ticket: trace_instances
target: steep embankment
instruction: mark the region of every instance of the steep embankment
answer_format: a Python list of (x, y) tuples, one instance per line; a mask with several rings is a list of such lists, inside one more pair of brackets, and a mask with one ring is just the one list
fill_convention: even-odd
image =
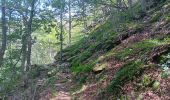
[(58, 62), (60, 56), (58, 55), (55, 56), (56, 62), (52, 64), (40, 66), (34, 65), (31, 71), (26, 74), (21, 81), (19, 87), (17, 87), (15, 92), (9, 97), (18, 99), (18, 100), (27, 98), (29, 100), (58, 100), (62, 99), (67, 100), (73, 99), (88, 100), (93, 100), (114, 99), (119, 98), (123, 99), (127, 98), (131, 100), (135, 99), (156, 100), (162, 99), (163, 100), (170, 100), (170, 95), (168, 91), (170, 91), (170, 86), (169, 65), (170, 58), (168, 53), (170, 53), (170, 4), (168, 0), (165, 3), (147, 12), (146, 16), (142, 17), (135, 21), (131, 21), (128, 23), (124, 23), (126, 27), (120, 33), (116, 33), (112, 24), (109, 20), (105, 23), (95, 28), (90, 35), (72, 46), (65, 49), (63, 56), (64, 63)]
[[(106, 98), (106, 99), (117, 98), (116, 97), (133, 99), (137, 98), (150, 99), (170, 99), (170, 96), (168, 92), (170, 88), (170, 77), (168, 76), (169, 70), (164, 71), (160, 65), (166, 62), (170, 58), (164, 58), (160, 64), (160, 56), (165, 56), (170, 50), (169, 46), (170, 40), (170, 14), (169, 16), (170, 9), (170, 5), (168, 1), (160, 6), (153, 9), (147, 13), (147, 15), (136, 22), (126, 23), (129, 27), (123, 31), (119, 33), (115, 33), (112, 27), (111, 23), (107, 22), (94, 30), (92, 35), (76, 44), (71, 47), (65, 49), (64, 57), (66, 62), (67, 61), (72, 63), (71, 70), (74, 74), (75, 79), (74, 79), (78, 86), (83, 86), (78, 90), (73, 90), (73, 95), (75, 95), (75, 98), (90, 100)], [(56, 60), (58, 59), (56, 55)], [(163, 77), (166, 76), (166, 78)]]
[[(160, 64), (166, 63), (169, 59), (164, 56), (170, 51), (169, 45), (170, 47), (170, 23), (170, 16), (169, 14), (170, 10), (170, 6), (168, 2), (159, 7), (155, 8), (148, 12), (146, 16), (139, 20), (140, 24), (137, 22), (133, 22), (128, 25), (128, 29), (119, 33), (115, 33), (112, 27), (111, 23), (107, 22), (94, 30), (92, 35), (76, 44), (71, 47), (65, 49), (64, 57), (66, 62), (72, 62), (71, 70), (73, 74), (73, 81), (75, 82), (71, 90), (72, 94), (75, 98), (90, 100), (105, 98), (107, 99), (119, 97), (133, 99), (137, 98), (150, 99), (166, 99), (168, 100), (170, 96), (168, 92), (170, 88), (170, 78), (168, 75), (168, 70), (162, 70)], [(56, 60), (58, 60), (58, 56), (56, 56)], [(79, 88), (81, 89), (74, 89)]]

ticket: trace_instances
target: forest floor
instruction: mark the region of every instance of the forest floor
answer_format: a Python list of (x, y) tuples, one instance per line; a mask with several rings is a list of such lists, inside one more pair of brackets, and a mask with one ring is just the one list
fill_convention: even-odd
[[(71, 86), (72, 83), (70, 82), (73, 81), (69, 78), (67, 78), (66, 77), (70, 76), (70, 74), (61, 74), (63, 75), (60, 74), (59, 76), (63, 77), (55, 82), (57, 83), (55, 84), (57, 92), (58, 92), (55, 97), (53, 97), (49, 100), (71, 100), (72, 97), (71, 96), (70, 90), (69, 90)], [(45, 98), (44, 96), (46, 95), (43, 95), (40, 100), (47, 100), (50, 98)], [(65, 80), (62, 79), (65, 79), (65, 77), (67, 79)]]

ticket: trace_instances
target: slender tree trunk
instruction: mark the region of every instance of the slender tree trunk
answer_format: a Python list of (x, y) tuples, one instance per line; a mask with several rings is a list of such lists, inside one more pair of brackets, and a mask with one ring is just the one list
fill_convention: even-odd
[(27, 51), (27, 38), (25, 32), (22, 37), (22, 53), (21, 66), (24, 70), (24, 71), (28, 70), (26, 69), (26, 65)]
[[(10, 64), (13, 65), (12, 54), (11, 56), (12, 52), (12, 42), (13, 41), (9, 40), (9, 45), (7, 42), (10, 54)], [(8, 34), (11, 35), (11, 25), (10, 24), (12, 11), (10, 9), (9, 13), (9, 17), (8, 26)]]
[[(15, 78), (16, 70), (16, 65), (15, 67), (13, 62), (12, 55), (12, 41), (10, 39), (8, 44), (7, 42), (7, 46), (9, 50), (10, 56), (10, 66), (14, 66), (12, 68), (13, 72), (13, 76), (11, 78), (12, 80), (14, 76)], [(12, 16), (11, 17), (12, 11), (10, 9), (9, 14), (8, 27), (8, 35), (11, 35), (11, 25), (10, 24), (12, 23), (10, 23)]]
[(128, 3), (130, 11), (130, 16), (133, 17), (134, 16), (134, 12), (132, 8), (133, 4), (133, 1), (132, 0), (128, 0)]
[(34, 14), (34, 8), (36, 7), (34, 7), (36, 0), (32, 0), (31, 7), (30, 18), (28, 24), (28, 46), (27, 59), (27, 67), (29, 68), (31, 65), (31, 58), (32, 44), (32, 36), (31, 38), (32, 30), (32, 22)]
[(71, 45), (71, 29), (72, 25), (70, 24), (72, 24), (71, 11), (71, 0), (69, 0), (69, 45)]
[(62, 52), (63, 48), (63, 21), (62, 23), (63, 19), (63, 7), (61, 5), (60, 12), (60, 59), (61, 63), (63, 59), (62, 58), (62, 54), (63, 50)]
[(119, 23), (120, 23), (124, 20), (122, 14), (123, 10), (122, 9), (123, 5), (123, 1), (121, 0), (117, 0), (118, 9), (119, 19)]
[(146, 0), (140, 0), (141, 4), (142, 11), (145, 12), (146, 12)]
[[(27, 52), (27, 40), (28, 42), (27, 37), (28, 30), (27, 26), (28, 22), (27, 21), (24, 17), (23, 15), (22, 18), (22, 23), (21, 30), (24, 30), (24, 32), (20, 34), (22, 34), (22, 49), (21, 47), (22, 55), (21, 62), (21, 66), (23, 69), (23, 71), (26, 71), (27, 70), (26, 66)], [(26, 13), (26, 15), (27, 15), (27, 14)]]
[(82, 11), (83, 15), (84, 28), (85, 30), (87, 28), (87, 24), (86, 15), (86, 8), (84, 0), (82, 2), (82, 7), (83, 13)]
[(0, 50), (0, 68), (3, 64), (3, 58), (5, 53), (7, 40), (7, 33), (6, 20), (5, 15), (6, 17), (5, 12), (5, 0), (1, 0), (2, 6), (2, 10), (1, 8), (2, 14), (1, 12), (2, 16), (2, 46)]

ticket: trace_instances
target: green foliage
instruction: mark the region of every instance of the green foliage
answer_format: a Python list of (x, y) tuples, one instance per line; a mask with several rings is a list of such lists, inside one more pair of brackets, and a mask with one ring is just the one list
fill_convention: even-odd
[(135, 31), (136, 29), (136, 32), (140, 32), (144, 29), (144, 25), (143, 24), (139, 24), (139, 22), (134, 28)]
[(149, 78), (149, 76), (145, 74), (144, 76), (143, 74), (142, 82), (143, 86), (147, 86), (151, 84), (152, 80), (150, 76)]
[(34, 79), (38, 77), (42, 74), (48, 74), (44, 72), (49, 70), (48, 67), (49, 66), (41, 65), (33, 65), (32, 67), (28, 72), (28, 74), (29, 78)]
[[(105, 50), (108, 51), (112, 47), (114, 46), (113, 41), (116, 35), (116, 34), (111, 27), (112, 27), (110, 22), (109, 21), (103, 24), (104, 25), (99, 26), (94, 30), (93, 30), (89, 36), (89, 37), (84, 38), (79, 41), (75, 44), (71, 46), (66, 48), (64, 51), (69, 51), (68, 56), (73, 57), (72, 59), (71, 58), (72, 64), (77, 63), (81, 63), (85, 61), (92, 56), (92, 54), (96, 52), (101, 50)], [(57, 59), (59, 56), (58, 55), (54, 58)], [(74, 57), (72, 56), (76, 56)]]
[(71, 70), (72, 72), (78, 74), (79, 73), (83, 73), (90, 72), (92, 69), (93, 65), (91, 64), (83, 64), (85, 65), (81, 64), (74, 64), (73, 66), (72, 64)]
[(51, 76), (55, 76), (58, 71), (59, 73), (59, 69), (53, 68), (52, 69), (47, 72), (49, 73), (47, 73), (49, 77)]
[(37, 78), (40, 74), (40, 70), (42, 70), (38, 67), (34, 67), (36, 68), (31, 69), (28, 74), (29, 77), (33, 79)]
[[(152, 39), (148, 40), (146, 40), (139, 42), (136, 43), (131, 46), (120, 51), (116, 51), (113, 55), (111, 53), (110, 57), (111, 56), (115, 55), (118, 59), (124, 59), (129, 56), (141, 55), (142, 56), (146, 53), (153, 49), (155, 47), (161, 45), (169, 43), (165, 40), (161, 40), (163, 41), (155, 39), (150, 40)], [(111, 52), (113, 52), (112, 50)]]
[(47, 34), (43, 33), (45, 32), (41, 30), (40, 32), (38, 29), (37, 33), (35, 33), (34, 32), (33, 37), (37, 37), (35, 41), (36, 43), (33, 45), (32, 50), (32, 60), (33, 64), (39, 64), (50, 63), (52, 60), (55, 54), (55, 53), (51, 51), (59, 51), (59, 45), (57, 44), (59, 41), (56, 37), (56, 33), (57, 35), (56, 30), (55, 32), (53, 28), (52, 31), (50, 34), (45, 33)]
[(0, 98), (2, 95), (2, 97), (8, 94), (9, 93), (11, 93), (11, 91), (16, 89), (18, 84), (19, 82), (20, 84), (21, 75), (20, 68), (16, 67), (16, 68), (13, 67), (15, 66), (8, 63), (7, 62), (5, 66), (2, 66), (2, 68), (0, 68)]
[[(126, 26), (131, 30), (134, 30), (134, 32), (141, 32), (144, 28), (144, 24), (138, 22), (134, 22), (132, 21), (127, 23), (126, 22)], [(134, 34), (134, 33), (133, 32), (133, 34)]]
[(169, 13), (165, 15), (164, 20), (167, 22), (165, 23), (169, 23), (170, 21), (170, 14)]
[(134, 54), (134, 50), (130, 48), (127, 48), (121, 51), (116, 54), (116, 58), (121, 59), (123, 59), (132, 54)]
[[(76, 17), (83, 17), (76, 14), (79, 14), (78, 9), (84, 6), (79, 7), (75, 4), (71, 5), (71, 7), (75, 6), (75, 11), (78, 11), (73, 17), (72, 22), (72, 39), (74, 44), (68, 47), (66, 47), (68, 35), (63, 33), (64, 37), (64, 41), (63, 46), (69, 57), (67, 58), (72, 58), (70, 62), (72, 63), (71, 71), (77, 75), (91, 72), (93, 67), (96, 62), (95, 58), (90, 58), (97, 52), (102, 51), (102, 53), (110, 50), (118, 44), (114, 44), (114, 40), (118, 38), (119, 33), (117, 33), (113, 30), (118, 26), (122, 32), (127, 29), (134, 31), (132, 34), (139, 33), (145, 28), (144, 24), (139, 23), (132, 20), (132, 18), (142, 19), (141, 13), (140, 6), (139, 2), (133, 2), (135, 3), (132, 9), (124, 10), (123, 8), (117, 13), (111, 12), (118, 21), (113, 24), (113, 20), (109, 19), (104, 23), (100, 25), (99, 23), (94, 27), (92, 29), (88, 29), (88, 34), (82, 34), (83, 24), (82, 26), (83, 21), (77, 22), (78, 18)], [(40, 64), (45, 63), (51, 63), (54, 53), (55, 52), (59, 51), (60, 38), (59, 35), (60, 31), (59, 26), (58, 15), (62, 10), (63, 16), (63, 23), (65, 23), (66, 28), (63, 32), (67, 33), (67, 14), (68, 0), (51, 0), (53, 1), (46, 2), (42, 1), (40, 5), (46, 7), (35, 7), (38, 8), (44, 8), (42, 9), (35, 9), (36, 15), (35, 13), (36, 18), (33, 19), (32, 30), (28, 30), (33, 32), (32, 37), (35, 37), (35, 44), (33, 44), (32, 53), (32, 62)], [(11, 20), (8, 12), (5, 18), (9, 18), (9, 24), (11, 29), (7, 37), (7, 40), (12, 46), (7, 47), (6, 53), (4, 61), (4, 66), (0, 68), (0, 96), (5, 95), (16, 89), (21, 80), (23, 68), (19, 66), (21, 62), (15, 65), (15, 64), (20, 58), (22, 40), (22, 35), (28, 32), (25, 24), (23, 28), (23, 22), (29, 18), (26, 13), (30, 13), (28, 8), (30, 8), (30, 0), (25, 2), (28, 3), (28, 7), (24, 7), (25, 4), (19, 7), (19, 11), (24, 14), (22, 19), (20, 19), (20, 13), (17, 13), (17, 16), (15, 16), (15, 12), (11, 14)], [(154, 47), (166, 44), (170, 41), (164, 40), (151, 39), (149, 40), (143, 40), (134, 44), (128, 47), (118, 51), (112, 51), (111, 50), (112, 54), (108, 56), (114, 56), (122, 61), (130, 56), (142, 56), (153, 49)], [(139, 75), (142, 70), (143, 62), (138, 60), (136, 61), (131, 61), (126, 64), (116, 73), (115, 77), (112, 82), (108, 90), (116, 93), (126, 82), (134, 79), (135, 75)], [(34, 80), (38, 77), (43, 73), (49, 75), (46, 85), (54, 87), (56, 81), (59, 77), (55, 76), (58, 70), (54, 68), (50, 70), (42, 66), (37, 66), (28, 71), (28, 77)], [(101, 16), (99, 15), (91, 15), (92, 13), (88, 11), (89, 10), (100, 12), (103, 11), (99, 10), (93, 9), (93, 5), (95, 7), (99, 6), (100, 10), (99, 2), (102, 4), (103, 2), (111, 6), (114, 5), (118, 1), (114, 0), (108, 1), (108, 2), (100, 0), (84, 0), (86, 6), (88, 13), (86, 17), (89, 22), (94, 19)], [(167, 11), (164, 16), (160, 10), (161, 6), (154, 9), (151, 14), (150, 21), (152, 23), (158, 21), (163, 16), (166, 23), (170, 22), (170, 15), (168, 12), (169, 8), (168, 1), (164, 4), (168, 4), (165, 8)], [(161, 56), (160, 62), (165, 69), (168, 66), (167, 62), (169, 58), (165, 56)], [(88, 75), (84, 75), (77, 78), (80, 84), (85, 83)], [(146, 76), (144, 76), (142, 81), (143, 85), (147, 86), (150, 82), (151, 79)], [(169, 75), (169, 71), (164, 70), (160, 77), (167, 78)], [(130, 10), (134, 11), (135, 16), (130, 16)], [(12, 4), (16, 2), (15, 0), (9, 2)], [(99, 67), (103, 67), (102, 68), (106, 66), (105, 62), (104, 64)], [(22, 0), (19, 0), (19, 4), (23, 2)], [(78, 3), (82, 3), (82, 0), (79, 0)], [(49, 71), (49, 73), (44, 72), (44, 70)], [(166, 0), (158, 0), (163, 2)], [(14, 6), (10, 5), (11, 9)], [(104, 15), (105, 18), (109, 16)], [(95, 18), (89, 18), (93, 16)], [(45, 34), (49, 32), (51, 34)], [(82, 38), (86, 35), (87, 37)], [(114, 24), (119, 24), (115, 26)], [(77, 23), (77, 27), (75, 27)], [(156, 85), (159, 83), (155, 83)], [(127, 1), (124, 2), (127, 3)]]
[(17, 39), (21, 39), (21, 34), (20, 30), (16, 29), (12, 34), (9, 34), (7, 38), (12, 41), (16, 41)]
[(88, 50), (85, 51), (79, 55), (76, 59), (74, 59), (72, 63), (74, 64), (75, 63), (80, 63), (84, 61), (89, 57), (92, 55), (92, 54), (93, 53)]
[(144, 64), (142, 61), (138, 60), (136, 61), (132, 61), (126, 64), (116, 73), (115, 77), (111, 83), (112, 84), (108, 87), (108, 91), (110, 92), (114, 92), (115, 93), (119, 92), (119, 89), (120, 91), (122, 85), (124, 85), (127, 81), (131, 81), (132, 80), (139, 75), (142, 70), (142, 68)]
[[(162, 74), (161, 72), (161, 77), (164, 78), (168, 78), (170, 74), (169, 68), (170, 64), (170, 53), (166, 53), (162, 55), (158, 58), (159, 67), (160, 66), (163, 70)], [(168, 52), (169, 52), (169, 51), (168, 50)]]
[(78, 77), (76, 78), (76, 82), (77, 82), (81, 85), (85, 83), (87, 78), (87, 76), (80, 76), (82, 77)]
[(168, 78), (170, 74), (170, 73), (167, 69), (165, 72), (164, 70), (161, 74), (161, 78)]
[(54, 7), (60, 9), (64, 9), (66, 5), (66, 4), (65, 0), (54, 0), (56, 1), (52, 1), (52, 7)]
[(158, 63), (162, 64), (166, 62), (168, 59), (166, 55), (160, 55), (162, 56), (158, 57)]
[(157, 12), (151, 16), (150, 22), (152, 23), (157, 21), (161, 18), (162, 14), (159, 10), (158, 12)]
[(45, 83), (46, 86), (54, 87), (52, 88), (54, 89), (56, 82), (57, 79), (58, 81), (58, 77), (54, 76), (47, 78), (47, 79)]

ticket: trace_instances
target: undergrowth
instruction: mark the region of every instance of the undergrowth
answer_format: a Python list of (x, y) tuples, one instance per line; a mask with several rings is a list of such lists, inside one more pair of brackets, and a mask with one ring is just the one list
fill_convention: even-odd
[(72, 64), (71, 71), (76, 74), (81, 73), (86, 73), (91, 71), (94, 64), (83, 64), (85, 65), (81, 64), (74, 64), (73, 66)]
[(118, 71), (117, 72), (115, 75), (115, 77), (108, 88), (107, 87), (107, 91), (115, 94), (115, 95), (119, 94), (120, 91), (122, 87), (127, 81), (131, 81), (132, 80), (136, 77), (141, 74), (142, 69), (144, 65), (144, 62), (140, 60), (135, 60), (137, 61), (131, 61), (126, 64)]
[(139, 56), (142, 56), (154, 48), (154, 47), (166, 44), (168, 44), (169, 40), (167, 39), (162, 40), (156, 39), (147, 39), (149, 40), (145, 40), (135, 43), (128, 47), (118, 51), (114, 49), (113, 49), (106, 54), (105, 56), (106, 58), (115, 57), (120, 60), (123, 60), (129, 57), (129, 56), (133, 56), (134, 58), (135, 54), (137, 56), (141, 55)]

